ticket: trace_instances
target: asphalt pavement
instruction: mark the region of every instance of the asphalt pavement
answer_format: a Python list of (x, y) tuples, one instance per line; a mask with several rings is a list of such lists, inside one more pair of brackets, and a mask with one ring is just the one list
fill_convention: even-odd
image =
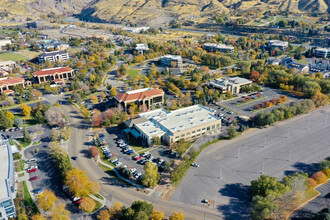
[(305, 114), (292, 119), (278, 123), (274, 126), (263, 129), (254, 129), (232, 140), (218, 142), (203, 150), (195, 162), (201, 165), (199, 168), (189, 170), (173, 194), (170, 200), (199, 206), (203, 206), (201, 201), (204, 199), (214, 202), (213, 209), (222, 213), (226, 219), (249, 219), (250, 202), (249, 187), (251, 181), (256, 179), (262, 174), (273, 176), (281, 179), (286, 175), (296, 172), (303, 172), (314, 173), (318, 168), (318, 163), (330, 155), (330, 135), (329, 137), (330, 123), (325, 114), (330, 114), (330, 106)]

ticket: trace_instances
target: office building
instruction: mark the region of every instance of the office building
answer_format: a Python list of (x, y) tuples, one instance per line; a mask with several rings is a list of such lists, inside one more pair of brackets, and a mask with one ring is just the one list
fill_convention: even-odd
[(147, 45), (145, 44), (136, 44), (135, 50), (138, 51), (139, 54), (143, 55), (145, 51), (148, 51), (149, 49)]
[(63, 51), (54, 51), (50, 52), (44, 52), (38, 56), (38, 59), (39, 63), (43, 63), (48, 61), (49, 62), (53, 62), (67, 60), (69, 59), (69, 54), (67, 52)]
[(171, 67), (175, 68), (176, 67), (182, 67), (182, 58), (181, 56), (173, 55), (166, 55), (161, 57), (160, 56), (159, 61), (162, 66)]
[(229, 91), (233, 94), (237, 94), (240, 93), (241, 87), (244, 85), (248, 85), (252, 84), (252, 81), (244, 78), (238, 77), (232, 77), (228, 78), (220, 78), (215, 80), (208, 83), (209, 86), (219, 90), (222, 93)]
[(14, 170), (14, 163), (10, 145), (8, 140), (0, 139), (0, 159), (1, 163), (0, 176), (0, 220), (7, 220), (16, 216), (15, 209), (14, 201), (13, 201), (16, 197), (15, 175)]
[(133, 125), (130, 129), (126, 129), (125, 132), (130, 134), (130, 136), (134, 138), (142, 144), (151, 145), (153, 137), (159, 137), (163, 143), (169, 145), (182, 139), (191, 140), (199, 137), (208, 133), (217, 133), (221, 132), (221, 120), (214, 115), (213, 110), (199, 105), (192, 106), (176, 110), (170, 112), (164, 109), (159, 109), (139, 114), (138, 120), (132, 121)]
[(228, 46), (224, 44), (207, 43), (206, 42), (203, 46), (204, 50), (208, 51), (209, 52), (213, 52), (230, 53), (234, 53), (234, 47), (232, 46)]
[(58, 67), (56, 68), (44, 69), (33, 73), (33, 75), (38, 81), (38, 83), (42, 83), (47, 81), (54, 82), (60, 84), (61, 84), (65, 81), (63, 80), (68, 80), (74, 76), (74, 70), (68, 67)]
[(160, 89), (152, 88), (143, 88), (145, 89), (141, 89), (129, 91), (117, 94), (115, 97), (116, 105), (118, 107), (122, 107), (126, 112), (129, 106), (129, 105), (134, 103), (135, 104), (139, 107), (144, 105), (147, 109), (149, 109), (154, 106), (161, 106), (164, 102), (164, 91)]
[(330, 48), (326, 49), (328, 48), (317, 48), (319, 49), (315, 49), (315, 56), (318, 58), (330, 58)]
[(271, 50), (275, 49), (276, 48), (281, 49), (279, 50), (287, 51), (287, 50), (289, 43), (285, 41), (275, 40), (271, 40), (267, 43), (269, 43), (269, 46)]

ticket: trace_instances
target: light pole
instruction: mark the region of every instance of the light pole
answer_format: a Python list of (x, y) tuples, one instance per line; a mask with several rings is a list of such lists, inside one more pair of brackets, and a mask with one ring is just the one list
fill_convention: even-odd
[(241, 148), (239, 146), (237, 158), (240, 158), (240, 150)]
[(310, 130), (310, 120), (308, 120), (307, 123), (307, 130)]
[(267, 143), (267, 139), (268, 135), (267, 134), (264, 140), (264, 144), (263, 147), (264, 149)]
[(290, 149), (289, 153), (289, 157), (288, 161), (292, 160), (291, 159), (291, 155), (292, 151)]
[(262, 167), (261, 174), (263, 174), (264, 173), (265, 163), (266, 162), (263, 162)]
[(290, 132), (290, 128), (288, 126), (287, 131), (287, 138), (289, 138)]

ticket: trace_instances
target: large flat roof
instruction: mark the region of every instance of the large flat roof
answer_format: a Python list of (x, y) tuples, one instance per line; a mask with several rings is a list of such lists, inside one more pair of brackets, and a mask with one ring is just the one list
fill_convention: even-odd
[(161, 132), (166, 132), (175, 133), (179, 132), (195, 127), (200, 126), (216, 121), (221, 120), (213, 115), (213, 111), (207, 108), (200, 105), (196, 105), (188, 107), (169, 112), (163, 109), (156, 110), (145, 113), (139, 114), (140, 117), (145, 117), (149, 119), (149, 122), (146, 122), (144, 126), (141, 126), (142, 124), (137, 125), (139, 129), (146, 133), (154, 132), (154, 134), (161, 134)]
[(9, 179), (9, 162), (10, 164), (9, 157), (9, 153), (10, 155), (9, 148), (6, 146), (8, 145), (0, 145), (0, 159), (1, 163), (0, 176), (0, 199), (2, 199), (10, 196), (8, 187), (7, 182), (8, 177)]

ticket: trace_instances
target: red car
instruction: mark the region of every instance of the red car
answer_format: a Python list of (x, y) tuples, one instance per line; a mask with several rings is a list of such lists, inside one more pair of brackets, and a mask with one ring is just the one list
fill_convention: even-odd
[(76, 204), (80, 204), (83, 200), (83, 198), (77, 197), (76, 196), (73, 200), (74, 203)]
[(37, 171), (37, 168), (31, 168), (33, 169), (28, 169), (28, 173), (31, 173)]
[(39, 179), (39, 177), (37, 176), (33, 176), (35, 177), (31, 177), (29, 180), (31, 181)]
[(143, 157), (139, 156), (137, 156), (133, 158), (137, 161), (141, 159)]

